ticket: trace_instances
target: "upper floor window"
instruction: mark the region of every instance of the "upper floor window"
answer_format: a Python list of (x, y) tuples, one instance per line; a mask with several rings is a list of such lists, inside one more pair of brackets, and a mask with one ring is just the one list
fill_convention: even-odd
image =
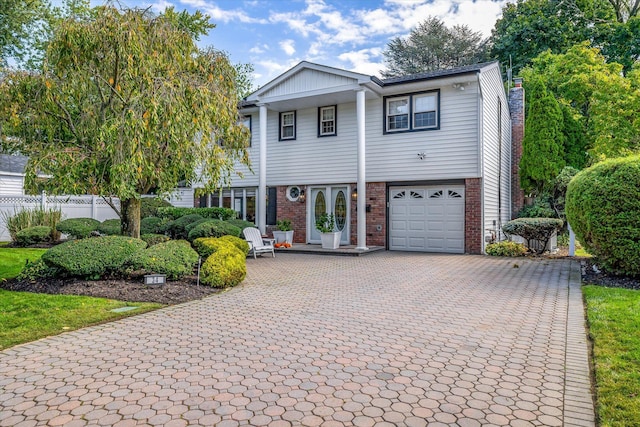
[(418, 130), (439, 129), (439, 91), (429, 91), (431, 92), (418, 93), (393, 97), (385, 97), (385, 129), (384, 133), (388, 133)]
[(280, 125), (279, 140), (296, 140), (296, 112), (294, 111), (280, 113)]
[(329, 106), (325, 107), (320, 107), (318, 111), (319, 118), (318, 129), (318, 136), (333, 136), (337, 135), (337, 127), (336, 106)]

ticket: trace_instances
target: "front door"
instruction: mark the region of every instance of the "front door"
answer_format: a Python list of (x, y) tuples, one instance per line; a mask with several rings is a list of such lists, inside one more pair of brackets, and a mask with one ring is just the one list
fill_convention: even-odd
[(325, 187), (312, 187), (309, 209), (309, 222), (308, 226), (310, 230), (308, 234), (309, 238), (309, 243), (320, 243), (320, 234), (315, 227), (316, 218), (325, 213), (334, 213), (336, 226), (334, 230), (342, 232), (341, 237), (341, 245), (349, 245), (350, 213), (348, 198), (349, 192), (349, 186), (327, 186)]

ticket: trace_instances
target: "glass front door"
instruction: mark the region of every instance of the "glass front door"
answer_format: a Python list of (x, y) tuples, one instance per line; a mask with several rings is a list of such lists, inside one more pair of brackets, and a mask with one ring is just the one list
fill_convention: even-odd
[(325, 187), (312, 187), (308, 218), (310, 231), (309, 236), (309, 243), (320, 243), (320, 233), (316, 230), (315, 225), (316, 220), (322, 213), (333, 213), (335, 218), (335, 231), (342, 231), (341, 244), (345, 245), (349, 244), (350, 225), (349, 190), (349, 186), (329, 186)]

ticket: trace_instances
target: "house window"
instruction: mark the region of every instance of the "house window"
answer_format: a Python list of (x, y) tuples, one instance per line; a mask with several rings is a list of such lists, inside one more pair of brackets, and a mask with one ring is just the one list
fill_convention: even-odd
[(439, 90), (431, 91), (400, 96), (385, 98), (385, 129), (384, 133), (388, 133), (412, 131), (439, 129)]
[(280, 140), (295, 140), (296, 138), (295, 126), (296, 116), (295, 111), (291, 111), (289, 112), (284, 112), (280, 113)]
[(409, 97), (404, 97), (402, 98), (395, 98), (387, 99), (387, 124), (386, 129), (388, 131), (409, 130)]
[(248, 147), (249, 146), (250, 148), (251, 144), (252, 134), (251, 136), (252, 128), (252, 116), (250, 115), (248, 115), (243, 117), (241, 122), (249, 131), (250, 135)]
[(437, 126), (437, 94), (431, 93), (432, 94), (418, 95), (413, 96), (413, 125), (414, 129), (433, 128)]
[(325, 107), (320, 107), (318, 110), (319, 119), (318, 130), (318, 137), (327, 136), (333, 136), (337, 135), (336, 112), (336, 106), (329, 106)]

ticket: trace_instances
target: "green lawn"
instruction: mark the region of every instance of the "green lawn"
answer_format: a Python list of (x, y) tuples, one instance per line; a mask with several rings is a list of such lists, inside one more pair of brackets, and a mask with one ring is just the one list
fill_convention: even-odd
[(587, 307), (590, 335), (593, 340), (596, 377), (597, 407), (601, 426), (640, 426), (640, 291), (587, 285), (583, 287)]
[[(25, 292), (13, 292), (0, 289), (0, 350), (22, 343), (31, 341), (59, 333), (140, 313), (162, 307), (162, 304), (148, 303), (131, 303), (105, 299), (79, 296), (37, 294)], [(42, 249), (24, 249), (0, 247), (0, 281), (16, 276), (24, 266), (27, 260), (32, 261), (36, 260), (46, 251)], [(134, 306), (139, 308), (123, 313), (115, 313), (110, 310), (126, 306)]]

